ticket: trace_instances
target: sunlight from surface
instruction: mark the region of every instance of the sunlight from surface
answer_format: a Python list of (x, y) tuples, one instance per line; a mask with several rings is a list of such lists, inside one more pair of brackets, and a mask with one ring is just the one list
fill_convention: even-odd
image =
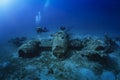
[(49, 6), (50, 2), (50, 0), (46, 0), (44, 7), (45, 8)]
[(18, 14), (21, 14), (23, 10), (24, 9), (25, 9), (27, 5), (25, 4), (27, 4), (26, 1), (27, 0), (22, 1), (24, 0), (0, 0), (0, 32), (4, 32), (4, 30), (13, 28), (17, 27), (14, 25), (17, 25), (17, 23), (20, 17), (19, 18), (20, 15)]
[(0, 0), (0, 8), (5, 9), (3, 8), (8, 8), (11, 4), (12, 6), (13, 1), (14, 0)]

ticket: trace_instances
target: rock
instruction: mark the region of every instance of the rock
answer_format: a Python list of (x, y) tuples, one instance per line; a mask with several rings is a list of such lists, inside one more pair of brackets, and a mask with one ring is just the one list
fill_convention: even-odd
[(18, 50), (19, 56), (19, 57), (28, 58), (34, 57), (39, 55), (40, 47), (39, 48), (40, 42), (40, 41), (35, 40), (31, 40), (26, 43), (20, 46)]
[(56, 35), (53, 36), (53, 40), (52, 49), (53, 55), (59, 58), (64, 57), (66, 55), (68, 48), (68, 41), (67, 34), (63, 31), (62, 30), (60, 31), (54, 34)]

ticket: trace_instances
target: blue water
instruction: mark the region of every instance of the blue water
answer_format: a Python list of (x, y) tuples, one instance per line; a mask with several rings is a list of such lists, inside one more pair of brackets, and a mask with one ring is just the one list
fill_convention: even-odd
[[(2, 50), (0, 51), (0, 55), (4, 56), (2, 55), (5, 53), (12, 53), (12, 51), (13, 47), (7, 47), (11, 45), (7, 44), (7, 42), (12, 38), (18, 37), (21, 36), (26, 36), (29, 38), (36, 38), (37, 36), (35, 28), (39, 26), (44, 27), (46, 27), (49, 31), (50, 32), (46, 35), (48, 36), (53, 33), (57, 31), (58, 31), (59, 27), (61, 26), (65, 26), (69, 31), (71, 33), (74, 35), (76, 34), (80, 36), (89, 35), (102, 37), (105, 33), (109, 34), (109, 36), (114, 37), (120, 37), (120, 1), (118, 0), (5, 0), (7, 2), (3, 2), (4, 0), (0, 0), (0, 47)], [(107, 79), (111, 80), (115, 80), (114, 74), (110, 72), (107, 72), (102, 74), (101, 80), (105, 80)], [(91, 72), (90, 70), (88, 74), (92, 73)], [(94, 77), (94, 75), (91, 75), (91, 77)], [(111, 79), (106, 77), (110, 77), (111, 75)], [(7, 52), (8, 48), (10, 50)], [(0, 64), (1, 67), (3, 65), (1, 64)], [(86, 79), (89, 80), (93, 80), (91, 79)]]
[(32, 0), (28, 0), (24, 1), (25, 0), (21, 0), (15, 1), (17, 0), (12, 0), (8, 5), (4, 3), (4, 6), (0, 8), (0, 36), (5, 37), (5, 38), (17, 35), (26, 35), (29, 33), (34, 33), (34, 28), (36, 27), (36, 23), (35, 18), (39, 11), (41, 14), (41, 18), (39, 22), (40, 26), (46, 27), (50, 29), (51, 30), (53, 30), (62, 25), (67, 27), (75, 31), (77, 30), (81, 33), (79, 34), (92, 34), (92, 35), (96, 34), (101, 35), (105, 33), (107, 33), (113, 36), (119, 36), (120, 32), (119, 30), (120, 22), (119, 24), (120, 18), (120, 2), (117, 0), (98, 0), (100, 1), (92, 0), (75, 0), (77, 1), (69, 0), (35, 0), (37, 1)]

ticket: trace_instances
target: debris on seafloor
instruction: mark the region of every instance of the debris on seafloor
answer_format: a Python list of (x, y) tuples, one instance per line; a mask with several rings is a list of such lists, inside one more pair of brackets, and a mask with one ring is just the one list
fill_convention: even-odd
[(27, 39), (27, 37), (18, 37), (11, 39), (7, 42), (10, 43), (15, 46), (18, 47), (22, 45)]

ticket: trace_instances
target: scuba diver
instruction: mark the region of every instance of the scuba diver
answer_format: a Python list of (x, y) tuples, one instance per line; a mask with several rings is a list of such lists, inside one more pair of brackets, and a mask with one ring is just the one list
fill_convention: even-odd
[(37, 33), (40, 34), (38, 33), (48, 32), (49, 31), (46, 27), (42, 28), (43, 27), (37, 27), (36, 30)]

